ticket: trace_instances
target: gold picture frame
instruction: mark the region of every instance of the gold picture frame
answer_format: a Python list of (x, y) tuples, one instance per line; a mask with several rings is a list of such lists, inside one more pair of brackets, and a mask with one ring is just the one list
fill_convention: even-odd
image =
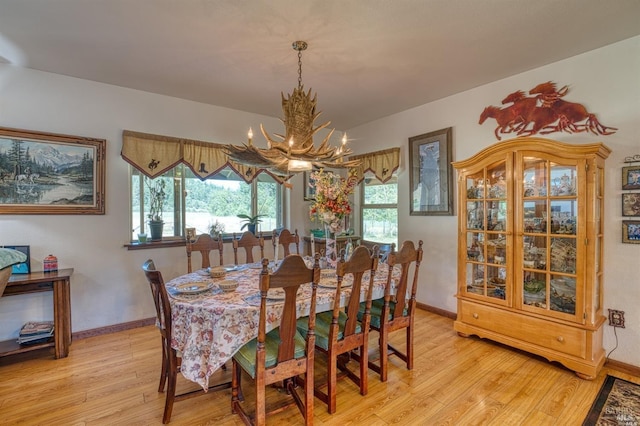
[(310, 180), (311, 172), (305, 171), (304, 173), (303, 171), (303, 176), (304, 196), (303, 194), (304, 201), (314, 201), (315, 199), (316, 191), (315, 187), (310, 186), (311, 181)]
[(640, 193), (622, 193), (622, 216), (633, 217), (640, 217)]
[(622, 222), (622, 242), (625, 243), (636, 244), (640, 244), (640, 221), (626, 220)]
[(640, 164), (635, 166), (628, 166), (622, 168), (622, 190), (629, 190), (640, 189)]
[(84, 137), (8, 128), (0, 128), (0, 214), (105, 214), (105, 202), (106, 140)]

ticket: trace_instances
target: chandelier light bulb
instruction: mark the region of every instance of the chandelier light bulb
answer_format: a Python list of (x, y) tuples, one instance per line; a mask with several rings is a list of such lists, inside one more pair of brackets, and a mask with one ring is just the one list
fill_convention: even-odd
[(345, 131), (343, 134), (342, 140), (342, 144), (343, 146), (346, 145), (348, 138), (347, 140), (347, 135)]
[(250, 126), (248, 133), (248, 144), (251, 145), (252, 145), (252, 140), (253, 134), (252, 129)]

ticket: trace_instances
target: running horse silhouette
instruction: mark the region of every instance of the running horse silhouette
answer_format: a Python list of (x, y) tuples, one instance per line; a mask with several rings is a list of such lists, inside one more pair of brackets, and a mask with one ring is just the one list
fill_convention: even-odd
[(536, 113), (544, 112), (545, 109), (551, 109), (556, 116), (558, 121), (555, 125), (546, 125), (539, 133), (544, 134), (560, 131), (566, 131), (570, 133), (577, 133), (589, 131), (597, 135), (609, 135), (614, 133), (619, 129), (602, 125), (598, 120), (594, 114), (589, 112), (582, 104), (570, 102), (561, 99), (568, 91), (567, 85), (558, 91), (555, 83), (549, 81), (544, 83), (539, 84), (529, 91), (529, 95), (536, 95), (535, 97), (542, 102), (542, 106), (536, 109)]
[(522, 91), (517, 91), (510, 94), (502, 100), (502, 104), (512, 104), (506, 107), (487, 106), (480, 116), (479, 124), (483, 124), (487, 118), (494, 118), (497, 123), (494, 133), (497, 139), (501, 140), (500, 134), (516, 132), (517, 136), (529, 136), (537, 133), (544, 134), (563, 131), (571, 133), (576, 133), (589, 131), (595, 134), (604, 135), (614, 134), (617, 128), (604, 126), (599, 122), (594, 114), (588, 112), (583, 105), (566, 101), (561, 98), (568, 93), (568, 86), (563, 86), (559, 91), (554, 83), (549, 81), (538, 85), (529, 91), (529, 97)]
[(494, 131), (496, 138), (501, 141), (500, 133), (524, 132), (530, 121), (531, 111), (535, 108), (538, 101), (536, 98), (526, 97), (524, 92), (517, 91), (510, 94), (502, 100), (502, 104), (513, 103), (509, 106), (504, 108), (493, 106), (486, 107), (481, 114), (479, 124), (483, 124), (487, 118), (494, 118), (498, 125)]

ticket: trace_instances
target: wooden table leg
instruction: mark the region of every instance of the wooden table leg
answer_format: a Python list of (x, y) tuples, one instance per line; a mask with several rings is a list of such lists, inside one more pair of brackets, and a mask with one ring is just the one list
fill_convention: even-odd
[(55, 358), (63, 358), (68, 356), (69, 348), (71, 341), (71, 315), (70, 292), (70, 285), (69, 280), (56, 280), (53, 284), (53, 292), (54, 320), (57, 328), (54, 330), (55, 352)]

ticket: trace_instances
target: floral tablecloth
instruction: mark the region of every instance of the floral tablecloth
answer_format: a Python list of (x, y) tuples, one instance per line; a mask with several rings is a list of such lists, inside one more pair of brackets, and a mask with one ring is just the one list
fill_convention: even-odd
[[(218, 280), (204, 274), (204, 271), (198, 271), (175, 278), (166, 283), (170, 299), (172, 314), (172, 347), (181, 352), (182, 358), (181, 372), (188, 379), (201, 385), (204, 389), (208, 388), (209, 377), (226, 362), (230, 360), (234, 353), (246, 343), (257, 336), (258, 330), (260, 296), (258, 288), (260, 269), (252, 265), (243, 265), (236, 270), (228, 272), (225, 278), (236, 280), (239, 284), (236, 290), (231, 292), (222, 292), (216, 284)], [(323, 271), (317, 294), (317, 313), (332, 309), (335, 297), (335, 274)], [(298, 317), (309, 315), (311, 284), (304, 284), (299, 290), (297, 299)], [(268, 300), (267, 309), (268, 331), (278, 324), (282, 312), (283, 300)], [(374, 298), (382, 297), (389, 266), (381, 263), (374, 277)], [(212, 283), (211, 289), (195, 294), (176, 293), (175, 287), (186, 283)], [(343, 306), (352, 294), (348, 274), (343, 282), (341, 302)], [(361, 300), (365, 295), (366, 285), (361, 294)]]

